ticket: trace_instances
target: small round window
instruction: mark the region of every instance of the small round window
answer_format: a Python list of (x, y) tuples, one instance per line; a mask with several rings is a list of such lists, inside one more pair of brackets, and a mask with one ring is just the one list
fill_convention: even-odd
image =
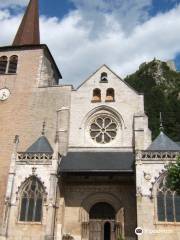
[(116, 137), (118, 128), (118, 125), (116, 121), (113, 117), (104, 115), (105, 116), (101, 115), (103, 116), (98, 116), (91, 122), (90, 129), (90, 135), (92, 139), (98, 143), (103, 144), (109, 143), (110, 142)]

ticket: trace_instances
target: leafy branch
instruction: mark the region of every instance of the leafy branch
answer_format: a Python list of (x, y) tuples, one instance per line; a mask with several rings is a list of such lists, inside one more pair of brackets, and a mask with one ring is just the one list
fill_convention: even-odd
[(170, 163), (167, 167), (167, 177), (166, 181), (167, 181), (166, 183), (167, 187), (171, 189), (172, 191), (176, 191), (179, 195), (180, 193), (180, 155), (177, 159), (176, 163)]

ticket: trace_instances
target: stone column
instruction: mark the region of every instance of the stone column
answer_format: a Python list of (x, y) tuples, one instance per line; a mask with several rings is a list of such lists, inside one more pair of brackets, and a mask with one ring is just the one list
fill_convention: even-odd
[(63, 197), (61, 193), (61, 197), (59, 199), (58, 210), (57, 217), (57, 221), (56, 236), (57, 240), (62, 240), (63, 236), (63, 231), (64, 219), (65, 203), (64, 197)]
[(69, 108), (67, 107), (63, 107), (57, 111), (57, 134), (59, 146), (58, 151), (61, 155), (65, 155), (67, 153), (68, 147), (68, 137), (69, 131), (68, 133), (69, 125), (69, 116), (70, 118)]
[(57, 111), (57, 135), (55, 151), (52, 163), (52, 170), (50, 176), (50, 183), (49, 198), (48, 213), (47, 217), (46, 234), (45, 239), (48, 240), (53, 240), (55, 236), (55, 227), (56, 221), (55, 222), (56, 215), (55, 217), (57, 205), (57, 181), (58, 183), (57, 175), (59, 158), (59, 154), (63, 155), (66, 154), (68, 147), (68, 138), (69, 118), (69, 108), (63, 107)]
[(82, 230), (81, 234), (82, 236), (82, 240), (88, 240), (89, 238), (89, 214), (82, 206), (80, 209), (80, 219)]
[(46, 229), (46, 233), (45, 240), (52, 240), (54, 239), (55, 221), (56, 206), (57, 196), (57, 176), (55, 172), (52, 172), (50, 176), (50, 183), (49, 198), (48, 211), (47, 218)]
[(148, 127), (148, 120), (147, 116), (143, 113), (139, 113), (134, 115), (134, 140), (135, 150), (145, 150), (150, 145), (151, 141), (151, 132)]
[(116, 236), (117, 240), (120, 236), (123, 238), (125, 237), (124, 226), (124, 208), (122, 208), (117, 212), (116, 217)]

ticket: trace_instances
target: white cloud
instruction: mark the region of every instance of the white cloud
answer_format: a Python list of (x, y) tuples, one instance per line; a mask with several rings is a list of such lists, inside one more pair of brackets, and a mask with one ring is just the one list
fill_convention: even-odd
[[(83, 81), (100, 66), (104, 63), (108, 65), (121, 76), (131, 73), (136, 70), (141, 63), (145, 61), (151, 60), (155, 57), (164, 60), (173, 59), (180, 50), (180, 6), (177, 6), (176, 8), (166, 13), (150, 18), (142, 23), (139, 22), (128, 35), (124, 28), (119, 27), (119, 21), (114, 14), (104, 13), (104, 26), (106, 26), (101, 33), (96, 36), (91, 36), (92, 26), (90, 22), (88, 28), (86, 24), (82, 24), (84, 17), (80, 10), (73, 11), (61, 20), (55, 18), (41, 17), (41, 42), (48, 45), (63, 75), (63, 84), (72, 83), (77, 86), (79, 84)], [(12, 42), (13, 38), (18, 27), (21, 16), (11, 16), (8, 11), (0, 11), (0, 24), (2, 33), (0, 40), (0, 45), (6, 45)]]
[(27, 5), (28, 1), (29, 0), (0, 0), (0, 8), (8, 7), (17, 6), (23, 6)]
[(130, 30), (139, 23), (144, 21), (145, 20), (149, 17), (148, 13), (148, 9), (151, 5), (152, 4), (152, 0), (97, 0), (85, 0), (87, 1), (81, 0), (69, 0), (73, 2), (79, 11), (82, 18), (81, 24), (87, 26), (90, 22), (92, 29), (91, 34), (94, 35), (94, 34), (98, 35), (99, 30), (104, 30), (107, 26), (104, 24), (106, 20), (106, 15), (113, 16), (114, 19), (120, 26), (126, 32)]
[(15, 33), (17, 30), (19, 23), (20, 25), (20, 20), (22, 16), (11, 16), (9, 11), (7, 10), (0, 10), (0, 22), (1, 34), (0, 45), (2, 46), (6, 45), (10, 45), (13, 39), (14, 36), (15, 38)]

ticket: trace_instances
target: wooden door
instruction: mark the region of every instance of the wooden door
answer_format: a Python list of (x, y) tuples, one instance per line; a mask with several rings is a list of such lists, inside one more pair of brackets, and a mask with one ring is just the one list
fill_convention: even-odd
[(102, 231), (103, 233), (102, 224), (102, 220), (92, 220), (90, 221), (89, 230), (89, 239), (92, 240), (102, 240)]
[(115, 221), (111, 220), (90, 220), (89, 231), (89, 240), (115, 240), (115, 231), (114, 227), (115, 225)]

